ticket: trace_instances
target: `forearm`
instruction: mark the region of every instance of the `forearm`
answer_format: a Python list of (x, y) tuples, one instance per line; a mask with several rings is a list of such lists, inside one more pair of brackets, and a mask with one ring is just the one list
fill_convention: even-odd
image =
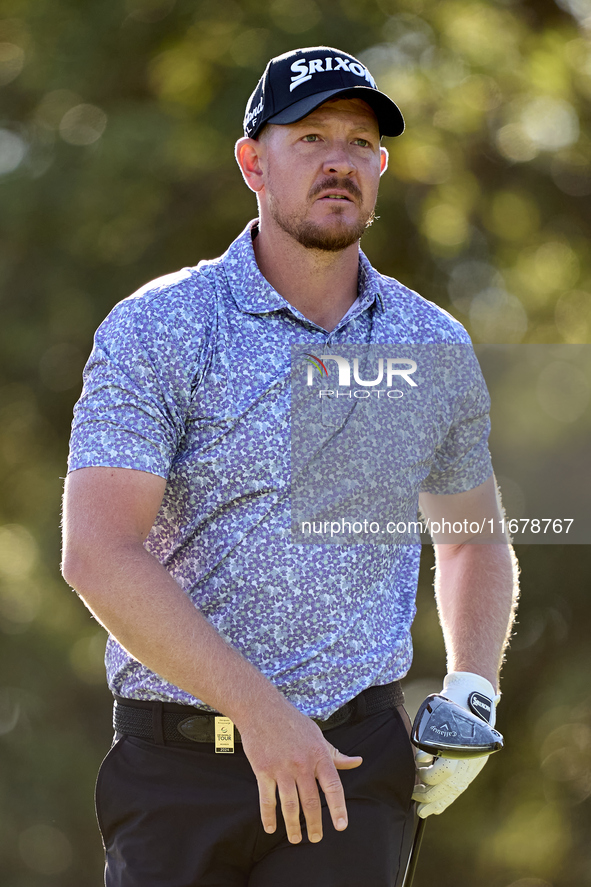
[(268, 708), (289, 704), (259, 670), (228, 644), (199, 611), (162, 565), (137, 542), (114, 547), (99, 558), (90, 556), (64, 567), (64, 575), (96, 617), (135, 658), (165, 679), (227, 715), (240, 727), (249, 724), (255, 704)]
[(435, 591), (447, 654), (447, 671), (465, 671), (480, 674), (497, 687), (500, 668), (509, 638), (518, 596), (518, 570), (512, 547), (508, 544), (473, 544), (457, 545), (436, 545), (436, 568)]

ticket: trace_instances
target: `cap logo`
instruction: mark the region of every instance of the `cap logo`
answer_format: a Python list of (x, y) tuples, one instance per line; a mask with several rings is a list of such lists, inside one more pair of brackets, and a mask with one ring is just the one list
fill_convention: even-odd
[(244, 128), (247, 129), (252, 121), (263, 111), (264, 100), (262, 96), (257, 106), (255, 107), (249, 112), (247, 114), (244, 121)]
[(358, 62), (344, 58), (331, 56), (324, 59), (311, 59), (307, 61), (304, 59), (299, 59), (292, 63), (291, 70), (296, 75), (291, 77), (290, 92), (305, 82), (311, 80), (314, 74), (319, 73), (324, 73), (332, 71), (344, 70), (364, 79), (374, 88), (378, 88), (369, 70)]

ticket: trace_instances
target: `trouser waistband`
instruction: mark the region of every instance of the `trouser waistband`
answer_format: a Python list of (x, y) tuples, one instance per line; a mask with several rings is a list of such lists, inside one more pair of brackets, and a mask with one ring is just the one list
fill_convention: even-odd
[[(152, 741), (161, 745), (167, 742), (215, 742), (215, 719), (220, 713), (203, 711), (194, 707), (167, 702), (154, 702), (124, 698), (115, 695), (113, 715), (113, 725), (116, 732)], [(400, 683), (396, 681), (389, 684), (368, 688), (324, 720), (312, 718), (322, 731), (327, 731), (348, 722), (355, 723), (369, 716), (403, 704), (404, 696)], [(234, 727), (234, 742), (241, 742), (239, 731)]]

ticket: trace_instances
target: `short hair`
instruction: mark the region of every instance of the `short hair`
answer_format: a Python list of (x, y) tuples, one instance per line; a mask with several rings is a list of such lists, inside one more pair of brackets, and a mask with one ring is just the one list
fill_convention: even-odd
[(272, 126), (269, 124), (265, 124), (256, 136), (256, 141), (265, 141), (269, 135), (271, 130), (270, 127)]

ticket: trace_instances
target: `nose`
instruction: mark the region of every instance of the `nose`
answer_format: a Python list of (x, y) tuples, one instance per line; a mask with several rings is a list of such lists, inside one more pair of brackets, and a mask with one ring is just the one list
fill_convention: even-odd
[(323, 170), (326, 175), (335, 175), (344, 177), (352, 175), (356, 170), (356, 166), (349, 150), (347, 144), (337, 144), (333, 143), (323, 164)]

